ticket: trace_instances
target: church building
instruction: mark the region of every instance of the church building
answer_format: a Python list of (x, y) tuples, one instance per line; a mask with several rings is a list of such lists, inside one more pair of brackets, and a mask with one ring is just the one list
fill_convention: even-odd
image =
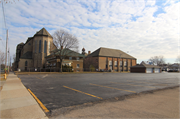
[(45, 57), (49, 55), (50, 55), (50, 51), (51, 51), (56, 48), (54, 44), (53, 43), (53, 38), (48, 32), (45, 28), (42, 28), (41, 30), (36, 33), (33, 37), (29, 37), (26, 42), (27, 43), (21, 43), (17, 45), (16, 52), (16, 60), (14, 66), (15, 64), (15, 70), (23, 71), (27, 71), (31, 70), (33, 71), (37, 69), (45, 68)]

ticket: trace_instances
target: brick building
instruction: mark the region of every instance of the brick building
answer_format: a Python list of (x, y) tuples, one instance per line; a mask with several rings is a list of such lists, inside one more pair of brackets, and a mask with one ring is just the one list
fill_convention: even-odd
[(52, 37), (45, 28), (42, 28), (41, 30), (36, 33), (33, 37), (29, 37), (26, 42), (27, 43), (21, 43), (17, 45), (16, 52), (16, 60), (14, 64), (15, 65), (14, 68), (15, 68), (14, 70), (28, 71), (31, 70), (43, 68), (45, 65), (45, 57), (48, 55), (50, 55), (50, 51), (56, 48), (53, 43), (53, 39)]
[(100, 71), (106, 71), (110, 70), (117, 71), (130, 71), (130, 67), (136, 65), (136, 58), (133, 57), (126, 53), (122, 51), (117, 49), (113, 49), (100, 47), (100, 48), (90, 54), (91, 53), (89, 51), (89, 55), (86, 56), (84, 60), (84, 69), (85, 71), (89, 71), (92, 66), (97, 70)]
[[(62, 52), (65, 52), (61, 54), (63, 54), (62, 57), (64, 57), (63, 62), (62, 60), (62, 65), (72, 66), (74, 72), (84, 71), (83, 70), (83, 60), (85, 56), (82, 54), (76, 52), (69, 49), (65, 49), (61, 48)], [(55, 71), (58, 71), (60, 67), (60, 59), (57, 57), (59, 57), (58, 52), (60, 52), (60, 49), (56, 50), (56, 52), (50, 55), (45, 57), (47, 62), (46, 67), (46, 68), (51, 69)]]

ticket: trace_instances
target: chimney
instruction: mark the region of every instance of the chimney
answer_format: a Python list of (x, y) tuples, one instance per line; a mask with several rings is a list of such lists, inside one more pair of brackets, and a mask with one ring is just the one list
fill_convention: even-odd
[(61, 46), (61, 51), (63, 48), (63, 46)]
[(91, 51), (88, 51), (88, 55), (91, 54)]

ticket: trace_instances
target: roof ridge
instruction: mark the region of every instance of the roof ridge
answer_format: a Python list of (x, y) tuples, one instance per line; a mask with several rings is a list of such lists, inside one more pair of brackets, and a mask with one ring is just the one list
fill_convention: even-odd
[[(89, 55), (86, 57), (90, 57), (93, 56), (91, 57), (101, 56), (116, 57), (120, 57), (120, 53), (121, 55), (122, 53), (121, 58), (127, 58), (136, 59), (136, 58), (128, 54), (121, 50), (117, 49), (107, 48), (101, 47), (99, 48), (93, 52)], [(98, 51), (99, 49), (99, 53)]]
[(36, 33), (34, 36), (39, 35), (43, 35), (47, 36), (52, 37), (48, 31), (43, 27), (42, 29), (37, 32)]

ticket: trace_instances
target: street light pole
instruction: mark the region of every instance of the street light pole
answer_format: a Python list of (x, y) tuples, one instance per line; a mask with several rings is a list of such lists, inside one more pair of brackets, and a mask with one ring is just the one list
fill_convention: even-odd
[(5, 73), (6, 75), (7, 62), (7, 58), (8, 46), (8, 29), (7, 31), (6, 44), (6, 53), (5, 66)]
[(10, 61), (9, 62), (10, 57), (9, 48), (8, 51), (8, 73), (9, 73)]
[[(1, 61), (0, 63), (0, 77), (1, 75)], [(1, 37), (0, 40), (2, 40)], [(1, 55), (0, 57), (1, 59)]]

